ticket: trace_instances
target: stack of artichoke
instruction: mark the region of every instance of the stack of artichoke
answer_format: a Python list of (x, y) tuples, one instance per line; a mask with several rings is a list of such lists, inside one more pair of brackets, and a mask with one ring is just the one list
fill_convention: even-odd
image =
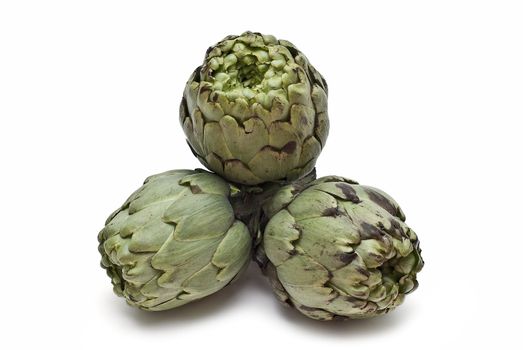
[(405, 223), (405, 216), (397, 203), (384, 192), (337, 175), (315, 179), (315, 163), (326, 142), (329, 126), (327, 111), (327, 85), (325, 80), (298, 49), (288, 41), (257, 33), (247, 32), (239, 36), (229, 36), (207, 50), (203, 64), (194, 71), (186, 85), (180, 107), (180, 121), (192, 152), (210, 172), (203, 170), (174, 170), (151, 176), (108, 219), (98, 238), (103, 267), (111, 279), (115, 293), (141, 309), (155, 311), (171, 309), (213, 294), (233, 282), (254, 258), (268, 278), (278, 299), (310, 318), (324, 320), (371, 317), (388, 312), (401, 304), (406, 295), (417, 288), (416, 275), (423, 266), (417, 235)]

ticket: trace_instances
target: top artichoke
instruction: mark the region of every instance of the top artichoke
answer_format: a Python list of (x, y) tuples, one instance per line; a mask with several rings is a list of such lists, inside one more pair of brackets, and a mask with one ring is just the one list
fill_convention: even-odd
[(314, 168), (316, 160), (325, 144), (329, 127), (327, 112), (327, 85), (324, 79), (293, 44), (284, 40), (278, 40), (272, 36), (247, 32), (239, 36), (228, 36), (207, 51), (203, 64), (195, 70), (187, 82), (180, 108), (180, 120), (192, 151), (205, 166), (230, 181), (248, 185), (253, 185), (271, 181), (291, 181), (306, 175)]

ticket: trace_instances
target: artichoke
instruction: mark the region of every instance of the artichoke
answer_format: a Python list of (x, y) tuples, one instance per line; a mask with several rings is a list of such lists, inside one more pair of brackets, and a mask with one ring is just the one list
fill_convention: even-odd
[(291, 184), (280, 189), (264, 206), (263, 239), (257, 251), (257, 260), (270, 280), (274, 290), (280, 300), (294, 307), (308, 317), (321, 320), (330, 320), (336, 318), (367, 318), (388, 312), (402, 303), (406, 294), (415, 290), (417, 286), (416, 275), (423, 266), (417, 235), (404, 223), (405, 216), (396, 202), (385, 193), (375, 188), (359, 185), (355, 182), (341, 177), (330, 176), (319, 179), (308, 184)]
[(147, 178), (143, 186), (131, 195), (120, 208), (107, 219), (106, 225), (98, 235), (101, 263), (112, 281), (115, 293), (126, 298), (129, 304), (147, 310), (156, 311), (174, 308), (217, 292), (232, 281), (250, 261), (252, 238), (246, 225), (236, 217), (231, 202), (231, 188), (229, 184), (214, 174), (203, 171), (173, 170)]
[(271, 181), (288, 181), (297, 179), (311, 172), (326, 141), (329, 127), (327, 112), (327, 85), (324, 79), (293, 44), (284, 40), (278, 40), (272, 36), (247, 32), (239, 36), (228, 36), (207, 51), (203, 64), (194, 71), (187, 82), (180, 108), (180, 119), (190, 147), (197, 158), (208, 168), (230, 181), (248, 185), (253, 185)]

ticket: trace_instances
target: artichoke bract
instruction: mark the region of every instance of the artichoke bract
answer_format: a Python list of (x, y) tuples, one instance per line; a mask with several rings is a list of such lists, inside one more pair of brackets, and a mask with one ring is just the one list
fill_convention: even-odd
[(268, 276), (278, 298), (310, 318), (322, 320), (330, 320), (336, 318), (367, 318), (388, 312), (401, 304), (405, 296), (417, 288), (416, 275), (423, 266), (417, 235), (404, 223), (405, 216), (399, 206), (390, 196), (375, 188), (360, 185), (353, 181), (341, 177), (332, 176), (322, 178), (305, 185), (289, 185), (279, 190), (264, 206), (265, 223), (262, 228), (264, 236), (257, 253), (257, 260)]
[(218, 176), (204, 171), (175, 170), (148, 177), (143, 186), (131, 195), (120, 208), (107, 219), (105, 226), (98, 235), (101, 263), (110, 277), (116, 294), (125, 297), (129, 304), (147, 310), (156, 311), (174, 308), (217, 292), (231, 282), (250, 261), (252, 238), (246, 225), (236, 218), (230, 201), (231, 186)]
[(327, 138), (329, 126), (327, 111), (327, 85), (325, 80), (300, 51), (290, 42), (267, 35), (247, 32), (239, 36), (229, 36), (207, 50), (203, 64), (194, 71), (186, 85), (180, 108), (180, 120), (192, 151), (204, 166), (231, 181), (247, 185), (253, 185), (271, 181), (286, 181), (295, 180), (309, 173), (313, 168)]

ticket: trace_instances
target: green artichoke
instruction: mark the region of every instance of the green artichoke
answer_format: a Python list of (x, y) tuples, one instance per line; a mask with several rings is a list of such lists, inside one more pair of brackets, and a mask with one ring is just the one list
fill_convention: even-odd
[(107, 219), (106, 225), (98, 235), (101, 263), (112, 280), (115, 294), (126, 298), (129, 304), (147, 310), (156, 311), (174, 308), (217, 292), (231, 282), (250, 261), (252, 238), (246, 225), (236, 218), (231, 202), (231, 186), (216, 175), (203, 171), (173, 170), (147, 178), (143, 186), (131, 195), (120, 208)]
[(230, 181), (248, 185), (253, 185), (271, 181), (286, 181), (298, 179), (311, 171), (326, 141), (329, 127), (327, 112), (327, 85), (324, 79), (293, 44), (284, 40), (278, 40), (272, 36), (248, 32), (238, 36), (229, 36), (208, 49), (203, 64), (194, 71), (186, 85), (180, 108), (180, 120), (193, 153), (206, 167)]
[(336, 318), (364, 318), (386, 313), (401, 304), (406, 294), (417, 288), (416, 275), (423, 266), (418, 239), (414, 231), (405, 225), (405, 216), (396, 202), (385, 193), (375, 188), (363, 186), (344, 178), (332, 176), (322, 178), (305, 185), (289, 185), (280, 189), (264, 206), (265, 223), (262, 223), (263, 239), (257, 253), (257, 260), (268, 276), (278, 298), (312, 319), (329, 320)]

